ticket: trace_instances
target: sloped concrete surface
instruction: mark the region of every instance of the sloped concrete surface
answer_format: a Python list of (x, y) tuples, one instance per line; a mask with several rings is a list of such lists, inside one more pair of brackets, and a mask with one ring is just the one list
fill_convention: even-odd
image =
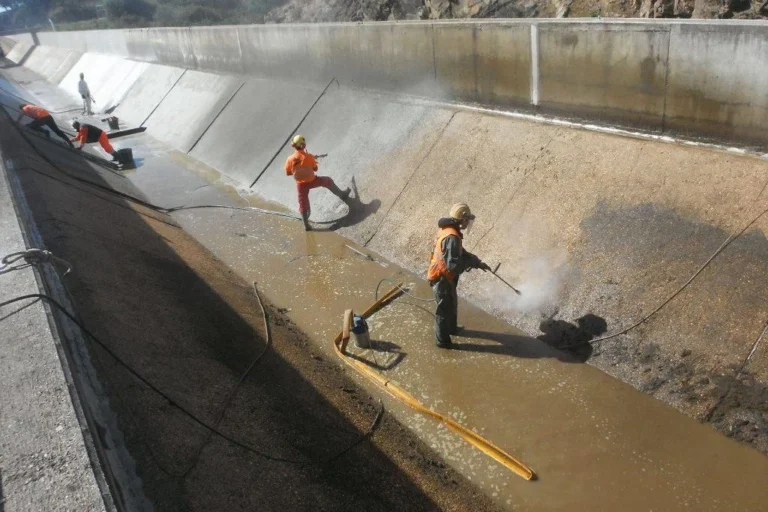
[(274, 155), (276, 149), (281, 147), (322, 92), (322, 88), (309, 87), (269, 80), (252, 79), (247, 81), (217, 118), (191, 153), (196, 158), (218, 169), (247, 186), (252, 183)]
[(83, 72), (95, 102), (94, 111), (101, 112), (119, 104), (130, 88), (149, 65), (148, 63), (130, 61), (114, 56), (90, 53), (85, 53), (71, 68), (61, 81), (59, 86), (76, 99), (81, 99), (78, 90), (79, 75)]
[[(732, 442), (710, 429), (568, 355), (530, 337), (463, 301), (459, 316), (468, 331), (455, 338), (456, 350), (442, 351), (434, 347), (431, 315), (414, 307), (430, 305), (405, 297), (370, 319), (374, 351), (350, 350), (431, 406), (479, 432), (535, 468), (540, 480), (533, 483), (518, 479), (430, 419), (418, 415), (387, 395), (381, 395), (386, 407), (505, 509), (555, 510), (620, 509), (632, 510), (734, 507), (748, 509), (760, 506), (766, 490), (759, 484), (768, 459), (748, 447)], [(303, 233), (299, 221), (248, 212), (223, 210), (187, 211), (174, 215), (181, 225), (238, 274), (255, 282), (303, 331), (312, 335), (323, 358), (335, 358), (330, 344), (339, 330), (339, 321), (346, 307), (359, 312), (371, 304), (376, 283), (384, 276), (408, 283), (416, 297), (430, 297), (427, 284), (373, 252), (357, 247), (372, 256), (372, 262), (346, 247), (350, 242), (334, 233)], [(183, 192), (172, 185), (185, 182), (183, 169), (173, 166), (156, 167), (151, 164), (137, 172), (132, 179), (153, 198), (185, 197), (196, 188), (188, 185)], [(464, 277), (466, 283), (480, 279), (475, 273)]]
[(173, 87), (185, 71), (184, 69), (152, 64), (147, 68), (130, 88), (122, 102), (114, 112), (115, 116), (133, 126), (141, 126), (158, 107), (163, 99), (168, 95)]
[(36, 46), (24, 64), (24, 66), (42, 76), (46, 81), (56, 84), (60, 82), (67, 74), (73, 65), (78, 62), (82, 54), (72, 50), (48, 46)]
[[(312, 191), (313, 216), (318, 228), (335, 230), (422, 277), (438, 221), (455, 201), (469, 202), (478, 219), (465, 244), (524, 292), (521, 298), (512, 295), (488, 274), (473, 273), (460, 284), (461, 296), (520, 329), (511, 334), (478, 311), (468, 317), (487, 338), (474, 334), (470, 354), (444, 355), (436, 369), (415, 362), (396, 367), (395, 374), (421, 388), (424, 396), (457, 401), (461, 412), (480, 422), (505, 406), (493, 434), (510, 446), (550, 448), (557, 433), (544, 428), (548, 436), (506, 430), (525, 397), (536, 397), (526, 418), (534, 417), (555, 399), (548, 425), (574, 425), (580, 451), (574, 458), (586, 465), (609, 458), (602, 471), (614, 478), (611, 497), (627, 488), (643, 467), (615, 468), (653, 450), (657, 472), (647, 489), (661, 489), (655, 509), (671, 503), (681, 508), (702, 502), (717, 508), (745, 491), (738, 463), (709, 467), (710, 454), (686, 458), (693, 468), (676, 467), (684, 457), (677, 450), (691, 434), (701, 446), (723, 441), (705, 427), (650, 426), (642, 422), (651, 417), (680, 418), (657, 402), (635, 402), (631, 391), (598, 372), (577, 362), (586, 362), (763, 452), (768, 452), (765, 344), (755, 344), (768, 314), (764, 282), (766, 254), (766, 160), (732, 152), (587, 131), (342, 87), (333, 84), (299, 127), (313, 153), (328, 153), (319, 172), (334, 178), (341, 187), (354, 183), (361, 204), (350, 212), (325, 190)], [(252, 189), (260, 197), (295, 209), (295, 188), (281, 168), (291, 148), (279, 144), (291, 134), (293, 122), (264, 120), (265, 127), (247, 129), (251, 113), (269, 118), (275, 110), (260, 97), (251, 111), (247, 98), (276, 90), (263, 83), (245, 86), (222, 113), (243, 79), (187, 72), (151, 117), (148, 132), (186, 152), (200, 140), (192, 155), (214, 162), (244, 190), (274, 151), (279, 155)], [(192, 216), (184, 226), (247, 278), (273, 283), (274, 299), (288, 309), (305, 293), (314, 294), (319, 308), (304, 306), (294, 319), (304, 329), (330, 340), (343, 307), (336, 301), (339, 283), (357, 291), (348, 300), (370, 294), (369, 273), (381, 266), (345, 271), (317, 262), (349, 259), (341, 239), (324, 246), (325, 233), (304, 237), (239, 213), (209, 211), (205, 218)], [(398, 346), (417, 338), (424, 361), (435, 362), (429, 341), (429, 316), (407, 318), (412, 331), (392, 333)], [(645, 317), (674, 295), (658, 314), (629, 333), (593, 345), (583, 343), (620, 331)], [(617, 416), (595, 431), (595, 418), (572, 417), (596, 410)], [(681, 289), (730, 236), (738, 237), (688, 285)], [(666, 473), (691, 477), (683, 494), (667, 481)], [(537, 461), (551, 471), (564, 460), (565, 446), (557, 446), (558, 458)], [(255, 155), (251, 170), (245, 158), (226, 154), (239, 146)], [(742, 447), (752, 469), (762, 466), (764, 458)], [(700, 481), (727, 481), (718, 497)], [(478, 377), (497, 364), (499, 377), (489, 384)], [(675, 463), (660, 464), (656, 448), (674, 454)], [(633, 423), (644, 426), (648, 432), (633, 431), (633, 442), (622, 444)], [(275, 264), (264, 273), (250, 265), (269, 258)], [(290, 267), (297, 284), (288, 285), (279, 270)], [(468, 403), (486, 390), (499, 400)], [(232, 235), (269, 245), (243, 247)], [(466, 471), (478, 471), (461, 457), (453, 461)], [(555, 509), (585, 503), (549, 501)], [(580, 343), (578, 350), (551, 351), (545, 347), (563, 348)], [(570, 406), (548, 395), (567, 394)], [(744, 495), (746, 510), (760, 502)], [(583, 488), (598, 489), (598, 481), (584, 481)], [(547, 498), (535, 491), (530, 506)], [(576, 493), (580, 485), (558, 482)], [(611, 430), (605, 445), (597, 436)], [(725, 471), (728, 475), (704, 475), (709, 471)], [(302, 108), (290, 106), (291, 119)], [(233, 218), (241, 223), (225, 230)], [(273, 97), (282, 105), (283, 91)], [(446, 440), (445, 453), (455, 448)]]
[[(315, 107), (297, 131), (307, 138), (309, 152), (328, 155), (319, 162), (319, 175), (331, 176), (341, 188), (354, 185), (356, 191), (353, 197), (358, 201), (351, 216), (340, 223), (336, 228), (345, 226), (357, 241), (365, 241), (374, 234), (385, 214), (425, 158), (429, 158), (431, 148), (452, 116), (450, 111), (403, 103), (388, 95), (332, 87)], [(284, 163), (293, 150), (286, 145), (267, 171), (252, 189), (260, 195), (296, 210), (297, 204), (295, 186), (291, 178), (285, 175)], [(330, 222), (344, 218), (349, 209), (323, 188), (310, 192), (314, 221)]]
[(186, 152), (190, 151), (224, 107), (243, 83), (242, 79), (236, 77), (224, 76), (189, 70), (178, 82), (145, 124), (154, 136), (180, 150)]

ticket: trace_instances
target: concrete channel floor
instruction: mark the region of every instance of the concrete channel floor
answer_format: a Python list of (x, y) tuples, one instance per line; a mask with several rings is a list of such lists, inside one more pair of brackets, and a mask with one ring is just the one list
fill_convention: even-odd
[[(0, 403), (0, 511), (7, 512), (41, 510), (104, 510), (104, 503), (91, 466), (82, 430), (70, 393), (71, 382), (61, 364), (58, 339), (51, 332), (47, 307), (39, 300), (30, 299), (0, 308), (0, 388), (2, 392)], [(4, 164), (0, 158), (0, 252), (2, 256), (25, 250), (26, 246), (13, 203)], [(33, 268), (28, 267), (19, 270), (0, 273), (0, 289), (3, 301), (22, 295), (40, 293)], [(23, 260), (13, 266), (24, 264)]]
[[(12, 162), (48, 249), (74, 263), (66, 282), (82, 320), (130, 365), (209, 424), (220, 418), (220, 430), (269, 456), (290, 460), (281, 462), (249, 453), (215, 437), (209, 439), (206, 432), (141, 384), (105, 352), (92, 346), (90, 352), (136, 466), (132, 468), (142, 480), (147, 502), (127, 510), (415, 510), (498, 510), (491, 500), (439, 458), (389, 414), (384, 415), (370, 441), (354, 445), (380, 411), (380, 406), (335, 365), (327, 362), (288, 318), (265, 299), (273, 345), (241, 383), (247, 365), (265, 348), (266, 333), (254, 290), (181, 230), (171, 218), (142, 207), (132, 207), (116, 196), (73, 179), (78, 178), (139, 197), (141, 193), (129, 181), (104, 168), (93, 168), (78, 155), (38, 136), (28, 137), (39, 152), (32, 151), (10, 126), (3, 126), (0, 137), (4, 159)], [(45, 163), (43, 156), (57, 162), (58, 170)], [(118, 496), (126, 493), (123, 482), (118, 482)], [(30, 508), (56, 511), (56, 505)], [(91, 510), (95, 507), (74, 507), (66, 510)]]
[[(581, 364), (464, 303), (460, 314), (469, 331), (456, 351), (442, 352), (432, 345), (431, 317), (402, 300), (376, 315), (371, 323), (378, 350), (373, 364), (390, 368), (383, 371), (426, 403), (455, 417), (533, 467), (540, 478), (528, 483), (507, 472), (432, 421), (422, 418), (386, 396), (384, 405), (462, 473), (469, 477), (500, 505), (510, 509), (641, 509), (760, 510), (768, 497), (763, 478), (768, 465), (766, 457), (726, 438), (591, 367)], [(383, 276), (413, 283), (416, 296), (429, 297), (427, 285), (373, 254), (374, 261), (364, 259), (348, 248), (349, 242), (333, 233), (319, 232), (305, 234), (297, 221), (235, 210), (210, 209), (178, 212), (173, 219), (246, 281), (256, 281), (267, 297), (313, 340), (317, 349), (332, 358), (331, 341), (338, 331), (343, 310), (350, 307), (360, 311), (373, 301), (373, 290)], [(215, 185), (217, 173), (179, 153), (168, 150), (145, 135), (120, 142), (132, 146), (142, 166), (125, 176), (154, 202), (166, 205), (223, 203), (246, 204), (233, 191)]]
[[(636, 390), (535, 340), (464, 302), (459, 317), (468, 329), (464, 338), (457, 338), (458, 350), (444, 352), (434, 347), (431, 315), (406, 303), (430, 306), (406, 298), (371, 318), (372, 336), (380, 350), (360, 355), (379, 367), (393, 367), (383, 372), (428, 404), (476, 430), (534, 468), (541, 480), (527, 483), (491, 461), (439, 425), (384, 397), (387, 408), (501, 505), (510, 508), (557, 510), (574, 509), (711, 509), (727, 507), (740, 510), (759, 509), (768, 497), (768, 490), (762, 486), (768, 458), (723, 436)], [(350, 242), (331, 232), (304, 233), (298, 221), (238, 211), (214, 210), (176, 213), (176, 220), (238, 274), (257, 282), (277, 307), (287, 309), (289, 317), (318, 344), (328, 357), (333, 357), (331, 341), (338, 332), (344, 308), (362, 311), (373, 301), (376, 284), (385, 277), (411, 284), (417, 297), (430, 298), (428, 285), (373, 253), (371, 262), (349, 249)], [(151, 190), (150, 197), (181, 204), (209, 201), (191, 184), (185, 193), (178, 187), (184, 180), (184, 166), (201, 167), (176, 156), (177, 164), (146, 152), (145, 165), (129, 177), (142, 190)]]

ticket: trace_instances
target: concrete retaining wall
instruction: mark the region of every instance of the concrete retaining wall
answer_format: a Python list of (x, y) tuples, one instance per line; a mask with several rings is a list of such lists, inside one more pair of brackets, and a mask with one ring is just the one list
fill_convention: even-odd
[[(182, 151), (190, 152), (243, 84), (243, 79), (196, 71), (187, 71), (179, 80), (144, 124), (154, 136)], [(248, 147), (243, 147), (240, 151), (247, 151)]]
[(69, 70), (60, 83), (61, 88), (79, 99), (78, 86), (80, 73), (84, 73), (98, 110), (103, 111), (120, 103), (130, 88), (148, 67), (147, 63), (132, 61), (110, 55), (91, 53), (85, 53)]
[(666, 100), (666, 129), (690, 136), (700, 132), (725, 140), (749, 142), (765, 147), (768, 136), (766, 129), (768, 121), (768, 28), (765, 24), (739, 25), (674, 25), (671, 32), (672, 42), (668, 58), (669, 76)]
[[(473, 102), (505, 109), (513, 108), (664, 133), (718, 140), (737, 145), (768, 147), (768, 88), (768, 25), (762, 22), (603, 21), (507, 20), (503, 21), (350, 24), (270, 25), (223, 27), (169, 28), (43, 33), (36, 34), (39, 44), (123, 56), (131, 59), (195, 69), (324, 84), (335, 78), (345, 85), (421, 95), (440, 100)], [(20, 43), (31, 44), (31, 36), (14, 36)]]
[(67, 74), (72, 67), (78, 62), (82, 55), (79, 51), (51, 46), (36, 46), (23, 65), (42, 76), (47, 82), (58, 84)]
[[(452, 203), (466, 200), (478, 216), (474, 231), (466, 240), (467, 248), (493, 264), (501, 262), (500, 275), (521, 286), (522, 299), (507, 292), (489, 274), (475, 274), (461, 283), (461, 294), (532, 335), (558, 343), (621, 330), (670, 297), (727, 239), (767, 206), (765, 160), (731, 153), (603, 134), (470, 111), (374, 90), (395, 91), (580, 117), (661, 131), (669, 129), (765, 146), (765, 41), (757, 25), (725, 23), (721, 28), (703, 24), (481, 22), (477, 23), (281, 26), (198, 29), (152, 29), (108, 33), (126, 36), (125, 48), (135, 60), (151, 62), (123, 97), (119, 115), (148, 127), (147, 132), (223, 172), (262, 197), (296, 209), (295, 185), (282, 168), (291, 150), (284, 142), (297, 131), (307, 137), (310, 152), (329, 154), (320, 161), (320, 173), (354, 189), (352, 213), (327, 191), (318, 189), (311, 193), (312, 219), (423, 276), (437, 221)], [(707, 396), (707, 408), (723, 394), (714, 384), (723, 367), (742, 365), (767, 315), (768, 220), (760, 218), (659, 314), (620, 342), (598, 345), (603, 355), (595, 364), (695, 416), (702, 413), (692, 404)], [(82, 47), (90, 51), (70, 70), (96, 79), (101, 60), (93, 55), (93, 36)], [(697, 371), (711, 376), (692, 389), (680, 354), (692, 350)], [(749, 370), (762, 385), (768, 380), (768, 358), (755, 358)], [(100, 88), (116, 88), (124, 71), (115, 71)], [(640, 360), (647, 370), (614, 362)], [(144, 64), (102, 54), (127, 66)], [(702, 40), (703, 26), (714, 30), (710, 38)], [(520, 357), (509, 348), (491, 349)], [(217, 72), (198, 70), (215, 64)], [(135, 146), (137, 160), (145, 149)], [(244, 75), (273, 75), (272, 79)]]
[(25, 63), (27, 58), (33, 49), (33, 45), (20, 40), (17, 41), (6, 55), (7, 59), (11, 61), (16, 63), (21, 64)]
[[(507, 109), (514, 108), (665, 133), (712, 139), (738, 145), (768, 147), (768, 88), (768, 25), (758, 22), (526, 21), (434, 22), (359, 24), (268, 25), (229, 27), (171, 28), (43, 33), (36, 34), (40, 44), (69, 48), (77, 51), (106, 53), (143, 61), (195, 69), (324, 84), (335, 78), (345, 85), (421, 95), (440, 100), (471, 102)], [(20, 35), (17, 41), (30, 44), (30, 35)]]
[(185, 70), (175, 67), (150, 64), (149, 66), (129, 90), (114, 113), (117, 117), (125, 121), (131, 126), (142, 126), (159, 105), (164, 98), (169, 95), (175, 84), (179, 81)]
[(557, 115), (602, 119), (618, 124), (660, 131), (664, 114), (665, 85), (667, 68), (666, 55), (670, 44), (668, 27), (642, 25), (630, 23), (613, 23), (596, 30), (590, 25), (543, 24), (538, 29), (539, 65), (539, 101), (542, 111)]
[(16, 41), (10, 38), (6, 37), (0, 37), (0, 47), (2, 50), (4, 55), (7, 55), (11, 50), (16, 43)]

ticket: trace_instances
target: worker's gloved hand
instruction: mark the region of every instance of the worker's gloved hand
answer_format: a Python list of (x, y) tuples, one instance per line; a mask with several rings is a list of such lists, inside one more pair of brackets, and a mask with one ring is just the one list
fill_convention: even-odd
[(487, 264), (483, 262), (481, 262), (478, 266), (478, 268), (486, 272), (488, 271), (492, 271), (491, 267)]

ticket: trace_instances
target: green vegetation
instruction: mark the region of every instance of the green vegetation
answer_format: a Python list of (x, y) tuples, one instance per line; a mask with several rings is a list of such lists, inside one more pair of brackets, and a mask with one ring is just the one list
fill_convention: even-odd
[(0, 7), (8, 9), (0, 15), (0, 25), (19, 28), (49, 25), (49, 19), (55, 23), (57, 29), (83, 29), (163, 26), (179, 26), (262, 23), (266, 14), (273, 8), (284, 4), (286, 0), (102, 0), (98, 1), (80, 0), (0, 0)]

